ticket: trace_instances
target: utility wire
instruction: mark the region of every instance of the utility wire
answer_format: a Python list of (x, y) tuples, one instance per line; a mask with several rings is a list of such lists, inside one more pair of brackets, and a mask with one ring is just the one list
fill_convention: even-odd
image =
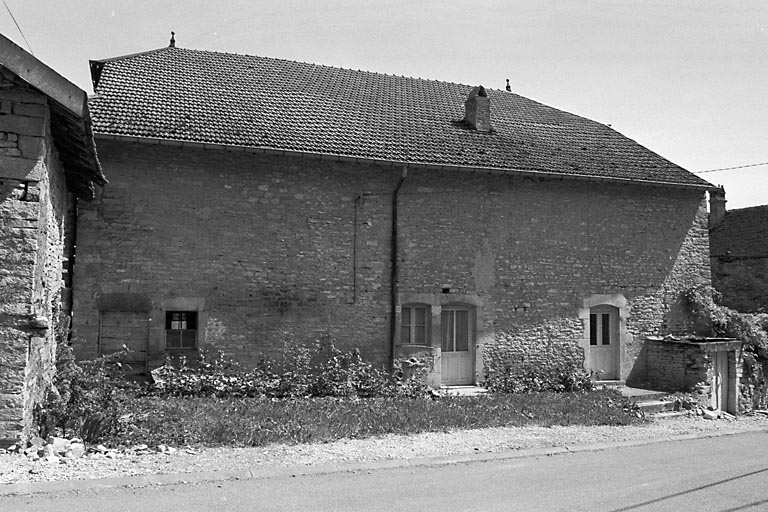
[(760, 163), (756, 163), (730, 167), (713, 169), (701, 171), (694, 171), (695, 174), (714, 172), (721, 171), (732, 170), (746, 168), (759, 166), (768, 165), (768, 162), (764, 162)]
[(4, 5), (6, 8), (10, 16), (21, 35), (29, 50), (34, 57), (34, 53), (22, 30), (19, 25), (12, 12), (5, 0), (2, 0)]

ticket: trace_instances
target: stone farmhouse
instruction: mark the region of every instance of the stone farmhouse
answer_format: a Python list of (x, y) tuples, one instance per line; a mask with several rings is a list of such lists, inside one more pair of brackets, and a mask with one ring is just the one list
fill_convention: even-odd
[(725, 211), (723, 200), (721, 210), (713, 209), (713, 226), (710, 234), (711, 240), (712, 285), (722, 294), (722, 304), (743, 312), (768, 312), (768, 205)]
[(93, 357), (128, 345), (130, 366), (140, 375), (162, 364), (165, 355), (189, 355), (204, 349), (219, 350), (249, 365), (264, 355), (279, 356), (287, 340), (331, 339), (341, 349), (358, 348), (366, 359), (386, 366), (401, 357), (421, 356), (431, 363), (429, 382), (433, 385), (478, 384), (490, 372), (523, 361), (544, 366), (569, 361), (592, 370), (602, 379), (641, 380), (645, 372), (644, 337), (685, 331), (688, 319), (678, 306), (681, 290), (710, 279), (707, 194), (717, 188), (606, 126), (503, 90), (258, 57), (178, 48), (173, 42), (168, 48), (90, 62), (95, 93), (90, 104), (101, 164), (110, 181), (92, 202), (79, 204), (72, 341), (80, 357)]
[(94, 198), (95, 186), (105, 184), (96, 155), (86, 93), (0, 34), (0, 448), (29, 435), (35, 406), (44, 398), (52, 384), (57, 341), (68, 329), (71, 306), (71, 264), (74, 246), (75, 203), (77, 199), (88, 200)]

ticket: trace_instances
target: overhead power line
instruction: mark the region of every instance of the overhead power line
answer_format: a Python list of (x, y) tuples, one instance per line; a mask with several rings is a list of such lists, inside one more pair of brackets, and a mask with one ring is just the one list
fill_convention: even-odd
[(2, 0), (4, 5), (20, 34), (27, 46), (31, 54), (34, 55), (34, 53), (21, 28), (18, 23), (11, 10), (6, 2), (6, 0)]
[(737, 166), (722, 168), (712, 169), (700, 171), (693, 171), (697, 174), (721, 171), (733, 170), (759, 166), (768, 165), (768, 162), (764, 162), (760, 163), (756, 163)]

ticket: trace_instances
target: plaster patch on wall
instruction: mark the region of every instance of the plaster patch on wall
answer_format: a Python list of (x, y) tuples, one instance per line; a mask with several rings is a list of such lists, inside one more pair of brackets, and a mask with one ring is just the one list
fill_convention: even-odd
[(478, 293), (488, 293), (495, 284), (495, 264), (493, 250), (488, 239), (484, 239), (482, 245), (475, 254), (475, 262), (472, 269), (472, 273), (475, 284), (475, 288)]
[(205, 342), (215, 344), (223, 340), (227, 330), (223, 322), (213, 317), (209, 317), (206, 324), (205, 333)]

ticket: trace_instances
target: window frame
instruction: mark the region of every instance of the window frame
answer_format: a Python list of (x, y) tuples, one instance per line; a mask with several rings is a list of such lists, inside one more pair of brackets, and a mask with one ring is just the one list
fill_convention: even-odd
[(590, 308), (589, 315), (589, 337), (588, 339), (590, 347), (605, 347), (610, 346), (618, 342), (618, 338), (615, 331), (618, 323), (618, 309), (612, 306), (597, 305)]
[[(447, 305), (442, 307), (441, 312), (441, 332), (440, 337), (441, 351), (446, 352), (471, 352), (475, 337), (474, 334), (474, 318), (473, 314), (475, 310), (474, 306), (464, 305)], [(457, 335), (458, 317), (457, 312), (466, 312), (466, 350), (456, 350), (457, 344)], [(443, 323), (443, 317), (450, 312), (452, 317), (452, 329), (453, 339), (451, 340), (450, 347), (453, 350), (447, 350), (446, 338), (444, 340)]]
[[(431, 311), (431, 305), (420, 303), (409, 303), (401, 306), (401, 315), (400, 342), (402, 345), (421, 346), (430, 346)], [(423, 310), (423, 324), (416, 323), (416, 311)], [(423, 342), (417, 341), (419, 328), (423, 328)]]
[[(198, 341), (199, 327), (199, 312), (194, 310), (165, 310), (165, 325), (164, 334), (166, 351), (196, 351), (199, 345)], [(194, 340), (193, 346), (185, 346), (185, 333)], [(178, 326), (173, 329), (173, 324), (177, 322), (184, 325), (184, 327)], [(178, 319), (173, 318), (174, 315), (180, 315)], [(195, 328), (188, 327), (191, 322)], [(173, 340), (175, 343), (168, 343)], [(177, 340), (172, 339), (177, 336)]]

